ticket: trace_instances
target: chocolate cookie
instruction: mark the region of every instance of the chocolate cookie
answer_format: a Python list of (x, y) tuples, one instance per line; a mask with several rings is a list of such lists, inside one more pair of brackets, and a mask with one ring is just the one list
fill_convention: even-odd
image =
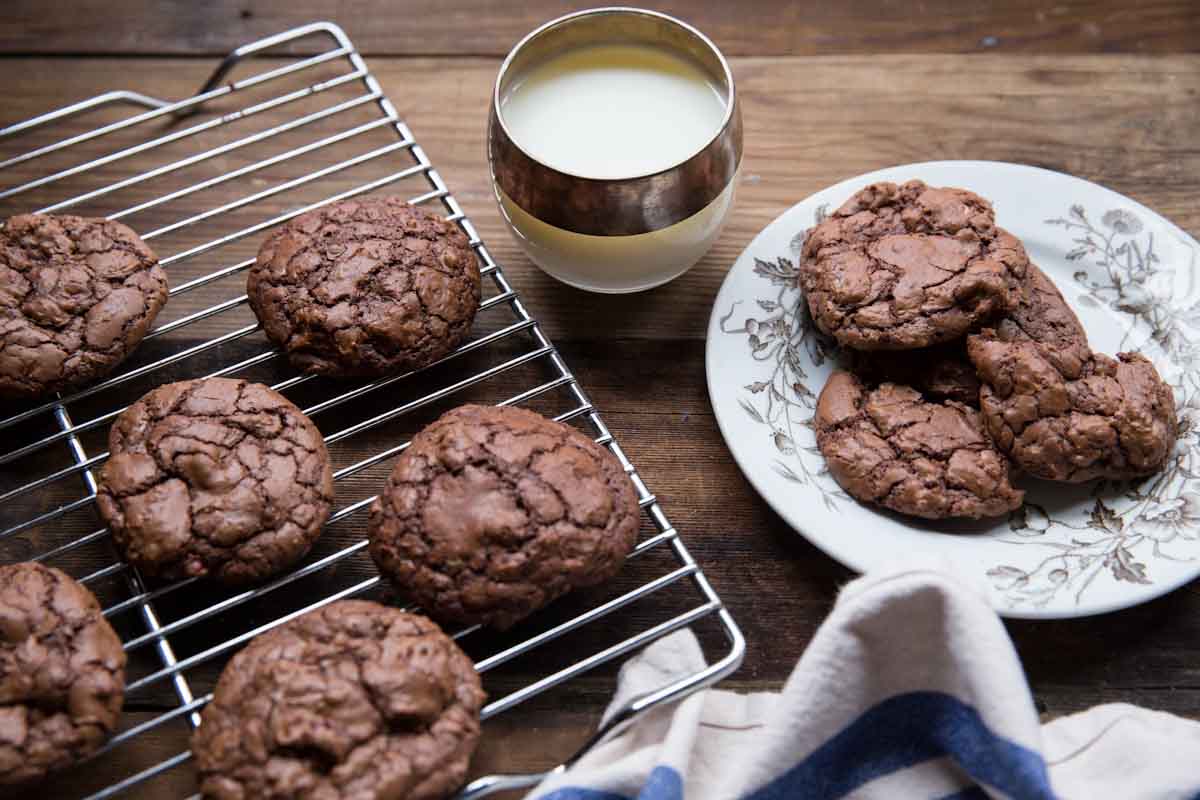
[(1024, 338), (1007, 341), (990, 328), (968, 339), (968, 352), (984, 384), (981, 393), (981, 411), (992, 439), (1019, 466), (1037, 477), (1074, 483), (1098, 477), (1121, 479), (1148, 475), (1160, 470), (1173, 450), (1178, 431), (1173, 391), (1163, 382), (1151, 362), (1137, 353), (1120, 353), (1116, 360), (1102, 354), (1091, 355), (1081, 366), (1076, 377), (1070, 377), (1037, 342)]
[(114, 733), (124, 696), (126, 658), (121, 641), (103, 616), (99, 604), (90, 591), (59, 570), (31, 562), (0, 566), (0, 784), (22, 783), (66, 767), (93, 753)]
[(1028, 258), (1020, 241), (995, 225), (992, 207), (985, 199), (963, 189), (929, 187), (917, 180), (903, 184), (877, 183), (860, 191), (808, 233), (801, 253), (799, 280), (816, 325), (844, 346), (866, 350), (897, 350), (914, 349), (960, 338), (974, 326), (1017, 305)]
[(979, 403), (980, 382), (966, 354), (965, 339), (945, 344), (911, 351), (865, 351), (843, 350), (849, 369), (867, 384), (896, 383), (913, 387), (929, 399), (952, 400), (977, 408)]
[(328, 454), (319, 430), (293, 403), (264, 385), (226, 378), (208, 378), (163, 385), (144, 396), (118, 416), (109, 437), (111, 455), (100, 475), (97, 505), (126, 559), (146, 574), (170, 579), (209, 575), (229, 584), (253, 583), (290, 567), (308, 552), (329, 514), (334, 491)]
[(485, 696), (471, 660), (433, 623), (426, 618), (368, 601), (344, 600), (313, 611), (259, 636), (227, 663), (192, 740), (203, 796), (220, 800), (433, 800), (447, 797), (462, 783), (479, 735), (479, 713)]
[(579, 431), (521, 408), (464, 406), (450, 411), (418, 434), (398, 460), (383, 492), (371, 507), (369, 525), (370, 552), (381, 572), (403, 594), (439, 620), (506, 628), (574, 588), (597, 584), (615, 575), (635, 543), (640, 520), (636, 489), (613, 455)]
[(265, 241), (247, 278), (248, 299), (270, 340), (285, 349), (292, 364), (305, 372), (337, 376), (376, 376), (428, 366), (455, 348), (468, 334), (480, 302), (481, 286), (477, 260), (462, 229), (430, 212), (393, 197), (347, 200), (303, 214), (277, 229)]
[(1081, 323), (1053, 282), (1034, 264), (1030, 263), (1024, 280), (1019, 304), (1006, 316), (998, 321), (995, 327), (1000, 338), (1011, 341), (1024, 340), (1036, 342), (1042, 353), (1059, 372), (1071, 379), (1079, 378), (1091, 355), (1087, 335)]
[(167, 300), (167, 280), (155, 254), (129, 227), (111, 220), (29, 213), (9, 218), (0, 228), (0, 396), (30, 398), (74, 388), (105, 375), (134, 350)]
[(980, 518), (1005, 514), (1021, 505), (1024, 493), (1011, 485), (1009, 462), (988, 440), (978, 411), (955, 401), (932, 402), (910, 387), (887, 383), (870, 390), (856, 376), (840, 370), (831, 375), (819, 397), (814, 422), (818, 447), (825, 457), (831, 474), (847, 493), (861, 501), (876, 504), (903, 514), (933, 519), (956, 517)]

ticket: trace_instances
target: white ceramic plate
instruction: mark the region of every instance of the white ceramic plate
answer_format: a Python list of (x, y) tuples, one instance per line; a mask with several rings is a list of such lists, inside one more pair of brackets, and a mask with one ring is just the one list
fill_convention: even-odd
[[(730, 271), (715, 302), (708, 330), (706, 364), (709, 393), (723, 435), (739, 466), (760, 494), (795, 529), (834, 558), (861, 572), (918, 551), (936, 551), (988, 585), (993, 606), (1006, 617), (1057, 618), (1098, 614), (1145, 602), (1200, 576), (1200, 245), (1181, 229), (1135, 201), (1084, 180), (1028, 166), (994, 162), (956, 161), (899, 166), (856, 177), (817, 193), (782, 214), (755, 238)], [(797, 255), (807, 229), (864, 185), (883, 180), (899, 182), (911, 179), (971, 189), (994, 202), (998, 223), (1021, 238), (1033, 260), (1053, 279), (1086, 326), (1093, 349), (1107, 353), (1136, 349), (1151, 359), (1175, 391), (1182, 428), (1177, 450), (1162, 474), (1136, 483), (1095, 482), (1071, 486), (1022, 478), (1027, 504), (1008, 518), (979, 523), (929, 523), (871, 509), (846, 496), (826, 471), (809, 426), (815, 401), (831, 369), (832, 345), (811, 328), (793, 280)]]

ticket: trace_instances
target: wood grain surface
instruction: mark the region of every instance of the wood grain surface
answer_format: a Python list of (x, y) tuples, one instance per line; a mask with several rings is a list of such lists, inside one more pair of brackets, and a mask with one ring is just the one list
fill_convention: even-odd
[[(1193, 0), (1060, 0), (1051, 4), (1034, 0), (844, 0), (832, 3), (809, 0), (747, 0), (728, 2), (705, 0), (648, 1), (640, 5), (676, 15), (701, 27), (729, 54), (766, 56), (863, 53), (971, 53), (991, 50), (1035, 54), (1136, 52), (1197, 52), (1200, 48), (1200, 15)], [(387, 0), (166, 0), (128, 0), (114, 4), (109, 0), (78, 0), (68, 3), (9, 0), (0, 12), (0, 52), (29, 53), (219, 55), (255, 39), (318, 19), (339, 21), (363, 53), (384, 55), (503, 56), (521, 36), (543, 22), (570, 11), (603, 5), (589, 0), (407, 0), (398, 3)]]
[[(215, 55), (255, 37), (322, 16), (342, 21), (526, 303), (551, 335), (741, 625), (750, 647), (744, 665), (724, 686), (741, 690), (777, 688), (830, 607), (838, 587), (853, 576), (796, 535), (758, 498), (734, 465), (718, 433), (705, 390), (702, 341), (712, 302), (728, 267), (756, 233), (787, 207), (833, 182), (882, 166), (935, 159), (963, 158), (1017, 161), (1069, 172), (1111, 187), (1160, 211), (1193, 234), (1200, 233), (1200, 25), (1193, 1), (1128, 4), (1074, 0), (1050, 6), (1025, 2), (662, 4), (696, 22), (730, 53), (745, 109), (746, 147), (736, 210), (715, 249), (694, 269), (666, 287), (631, 297), (592, 296), (560, 285), (533, 268), (503, 231), (492, 199), (483, 145), (487, 100), (500, 56), (525, 31), (568, 6), (555, 3), (215, 3), (105, 4), (103, 12), (16, 1), (0, 10), (0, 52), (7, 53), (0, 126), (115, 87), (173, 99), (188, 96), (206, 79)], [(1136, 702), (1200, 719), (1200, 589), (1193, 585), (1136, 609), (1088, 620), (1009, 624), (1041, 711), (1052, 717), (1103, 702)], [(612, 688), (612, 665), (488, 722), (473, 773), (543, 769), (569, 755), (588, 736)], [(171, 210), (141, 212), (129, 221), (144, 232), (393, 141), (378, 131), (190, 197)], [(74, 797), (187, 747), (186, 726), (181, 721), (156, 729), (134, 746), (55, 780), (44, 796)], [(214, 146), (362, 94), (358, 83), (219, 129), (204, 145)], [(374, 118), (362, 108), (259, 148), (237, 149), (217, 159), (219, 169), (231, 169)], [(132, 135), (117, 134), (72, 150), (75, 163), (246, 106), (250, 99), (236, 96), (217, 101), (204, 115)], [(137, 357), (147, 362), (253, 319), (244, 307), (187, 326), (187, 338), (148, 342)], [(177, 319), (240, 293), (240, 275), (173, 297), (163, 319)], [(186, 171), (89, 203), (88, 210), (106, 214), (198, 179)], [(0, 159), (130, 113), (110, 109), (43, 133), (0, 142)], [(306, 187), (308, 197), (329, 194), (407, 164), (398, 154)], [(201, 266), (168, 270), (173, 283), (254, 255), (256, 235), (230, 243)], [(184, 374), (251, 355), (266, 345), (257, 334), (179, 366)], [(164, 684), (131, 697), (124, 725), (132, 726), (172, 703)], [(195, 790), (186, 766), (125, 796), (168, 798)], [(518, 660), (490, 677), (489, 692), (505, 692), (544, 672), (545, 664)], [(100, 186), (195, 150), (191, 142), (154, 159), (114, 161), (97, 180)], [(0, 215), (40, 207), (68, 195), (51, 185), (0, 202)], [(285, 194), (229, 216), (231, 230), (297, 205)], [(79, 576), (111, 559), (100, 546), (71, 552), (61, 563)], [(352, 463), (380, 446), (373, 435), (352, 438), (333, 453), (337, 465)], [(189, 227), (157, 238), (159, 252), (177, 252), (205, 240)], [(30, 163), (0, 172), (0, 189), (44, 175), (45, 165)], [(347, 480), (349, 500), (372, 493), (384, 466)], [(96, 528), (86, 509), (65, 519), (57, 536), (75, 536)], [(513, 372), (486, 389), (497, 397), (528, 385), (528, 375)], [(667, 599), (661, 607), (634, 607), (623, 624), (641, 625), (679, 600)], [(350, 582), (371, 574), (367, 561), (350, 561), (333, 578)], [(352, 521), (321, 544), (331, 548), (362, 534)], [(29, 473), (0, 466), (0, 492), (20, 483)], [(8, 560), (37, 545), (23, 539), (0, 550)], [(326, 434), (346, 423), (339, 414), (315, 417)], [(103, 425), (83, 437), (91, 453), (103, 448)], [(283, 63), (263, 59), (241, 67), (236, 77)], [(78, 479), (56, 488), (60, 500), (79, 496)], [(407, 436), (420, 416), (377, 435)], [(495, 330), (505, 320), (481, 314), (481, 331)], [(210, 687), (216, 668), (196, 672), (199, 687)], [(46, 433), (33, 424), (14, 435), (31, 440)], [(504, 344), (496, 359), (519, 352), (517, 341)], [(179, 598), (179, 615), (204, 598)], [(545, 656), (550, 662), (570, 656), (566, 645)], [(110, 409), (101, 396), (81, 414)], [(83, 175), (71, 190), (93, 188)], [(146, 389), (170, 371), (146, 378)]]

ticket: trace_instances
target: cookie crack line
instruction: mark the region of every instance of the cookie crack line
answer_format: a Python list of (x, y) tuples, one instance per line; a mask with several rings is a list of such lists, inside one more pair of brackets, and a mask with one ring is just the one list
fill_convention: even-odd
[(600, 582), (616, 573), (636, 540), (640, 513), (633, 486), (613, 455), (573, 428), (520, 408), (465, 406), (449, 412), (418, 434), (397, 461), (384, 492), (372, 505), (368, 526), (369, 550), (381, 572), (401, 594), (442, 620), (505, 628), (572, 589)]
[(247, 277), (247, 295), (269, 339), (286, 351), (294, 366), (308, 372), (332, 375), (378, 376), (428, 366), (462, 342), (469, 332), (482, 296), (478, 261), (463, 231), (432, 213), (393, 197), (347, 200), (297, 217), (268, 237)]
[(93, 754), (115, 730), (124, 694), (125, 654), (119, 639), (103, 615), (94, 595), (64, 573), (35, 562), (0, 565), (0, 614), (5, 618), (5, 634), (0, 639), (0, 685), (9, 733), (0, 745), (0, 785), (24, 784), (77, 762)]
[(834, 371), (818, 398), (814, 424), (818, 448), (825, 458), (831, 475), (848, 494), (862, 502), (876, 504), (905, 515), (928, 518), (997, 516), (1020, 506), (1024, 493), (1012, 486), (1007, 459), (986, 440), (977, 411), (954, 401), (933, 401), (908, 386), (886, 383), (870, 389), (852, 372)]
[[(532, 519), (536, 517), (536, 512), (528, 506), (525, 496), (517, 489), (521, 478), (536, 479), (539, 485), (554, 494), (564, 510), (564, 516), (547, 522), (539, 521), (538, 525), (542, 527), (566, 520), (579, 527), (605, 529), (609, 520), (603, 525), (593, 525), (571, 516), (572, 504), (562, 494), (560, 489), (537, 472), (533, 466), (539, 456), (555, 455), (563, 448), (572, 446), (564, 436), (557, 439), (551, 448), (531, 447), (522, 464), (516, 465), (498, 460), (491, 452), (498, 434), (505, 432), (502, 427), (492, 424), (484, 426), (488, 431), (486, 441), (479, 454), (470, 461), (449, 469), (442, 468), (440, 473), (461, 478), (468, 466), (487, 469), (502, 479), (511, 490), (517, 505)], [(579, 478), (577, 466), (573, 464), (571, 468), (576, 478)], [(424, 485), (420, 482), (397, 481), (409, 485)], [(521, 543), (515, 543), (510, 549), (519, 551)]]
[[(817, 327), (843, 345), (866, 350), (899, 350), (920, 348), (961, 337), (975, 325), (997, 313), (1011, 309), (1029, 261), (1019, 241), (995, 225), (993, 209), (985, 200), (965, 190), (929, 187), (917, 180), (901, 185), (882, 183), (866, 187), (809, 232), (800, 253), (798, 274), (804, 300)], [(883, 252), (879, 248), (891, 239), (904, 239), (912, 244)]]
[[(967, 350), (982, 379), (981, 406), (988, 429), (998, 446), (1025, 470), (1038, 477), (1065, 482), (1080, 482), (1097, 478), (1126, 479), (1146, 476), (1160, 471), (1169, 460), (1178, 434), (1178, 417), (1173, 393), (1149, 360), (1136, 353), (1119, 353), (1117, 359), (1089, 352), (1077, 378), (1068, 377), (1044, 346), (1035, 340), (1005, 340), (989, 328), (970, 337)], [(1136, 425), (1127, 422), (1132, 416), (1141, 420)]]
[(332, 800), (342, 796), (370, 800), (379, 786), (413, 800), (432, 800), (448, 796), (466, 777), (467, 764), (479, 735), (479, 713), (485, 697), (470, 659), (438, 627), (426, 618), (368, 601), (344, 600), (308, 613), (256, 638), (226, 666), (192, 741), (204, 793), (219, 797), (296, 797), (320, 792)]
[(135, 349), (168, 299), (166, 276), (153, 252), (126, 226), (118, 222), (65, 215), (29, 214), (8, 218), (0, 228), (0, 348), (0, 396), (31, 398), (73, 389), (108, 373)]
[(250, 583), (271, 576), (301, 559), (319, 536), (333, 504), (333, 479), (328, 454), (319, 430), (290, 401), (264, 385), (226, 378), (209, 378), (164, 385), (135, 402), (118, 417), (110, 434), (110, 456), (100, 475), (96, 504), (125, 558), (151, 576), (171, 579), (211, 574), (226, 583)]
[[(860, 310), (881, 302), (880, 294), (890, 295), (906, 273), (905, 268), (882, 259), (872, 258), (873, 262), (879, 266), (881, 270), (890, 274), (892, 278), (883, 285), (884, 291), (874, 295), (858, 304), (847, 303), (846, 306), (854, 310)], [(941, 272), (946, 273), (946, 277), (933, 283), (922, 283), (920, 288), (924, 291), (939, 288), (956, 279), (962, 277), (972, 262), (984, 257), (985, 253), (978, 253), (967, 260), (967, 266), (960, 270), (952, 270), (930, 262), (928, 266)], [(927, 316), (947, 312), (953, 309), (943, 309), (930, 312), (921, 312), (920, 316)], [(896, 302), (893, 298), (889, 303)]]

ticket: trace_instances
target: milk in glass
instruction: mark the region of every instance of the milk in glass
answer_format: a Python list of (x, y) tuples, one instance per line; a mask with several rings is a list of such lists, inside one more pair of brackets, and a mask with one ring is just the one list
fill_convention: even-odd
[[(500, 100), (500, 115), (513, 141), (535, 160), (560, 171), (587, 178), (618, 179), (651, 175), (676, 166), (700, 152), (720, 131), (727, 111), (727, 98), (702, 68), (677, 53), (641, 44), (588, 45), (552, 56), (515, 77)], [(634, 291), (658, 285), (687, 270), (709, 249), (731, 204), (735, 180), (703, 210), (665, 229), (630, 236), (595, 236), (571, 232), (544, 223), (525, 212), (497, 187), (501, 207), (520, 244), (535, 262), (560, 279), (581, 288), (603, 292)]]

